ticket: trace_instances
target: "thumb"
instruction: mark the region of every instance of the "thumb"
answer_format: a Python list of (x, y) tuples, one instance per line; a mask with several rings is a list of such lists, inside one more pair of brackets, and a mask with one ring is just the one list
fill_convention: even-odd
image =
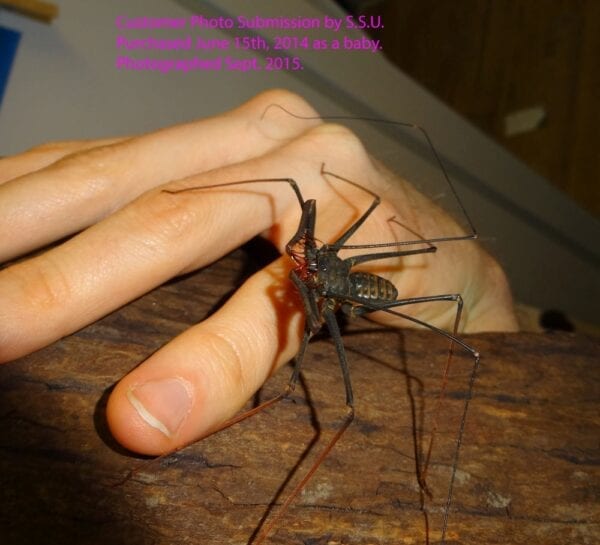
[(145, 454), (164, 454), (191, 443), (215, 431), (238, 411), (275, 369), (293, 357), (298, 349), (303, 327), (302, 304), (287, 277), (289, 266), (287, 258), (280, 258), (250, 278), (220, 310), (207, 320), (185, 332), (166, 345), (128, 375), (117, 385), (108, 402), (107, 412), (108, 424), (115, 438), (128, 449)]

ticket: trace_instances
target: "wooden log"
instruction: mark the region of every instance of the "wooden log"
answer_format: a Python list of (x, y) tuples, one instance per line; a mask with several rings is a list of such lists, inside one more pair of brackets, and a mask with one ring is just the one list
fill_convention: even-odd
[[(105, 424), (105, 404), (111, 388), (118, 379), (175, 335), (207, 316), (253, 268), (247, 256), (240, 250), (212, 267), (165, 285), (81, 331), (27, 357), (0, 367), (0, 542), (5, 545), (36, 544), (245, 544), (286, 479), (293, 485), (340, 423), (344, 413), (343, 387), (333, 347), (327, 338), (316, 339), (309, 348), (302, 387), (277, 406), (161, 461), (140, 466), (143, 460), (124, 451), (111, 437)], [(467, 337), (483, 356), (468, 416), (445, 542), (467, 544), (534, 544), (597, 543), (599, 536), (599, 341), (571, 334), (487, 334)], [(433, 497), (428, 499), (417, 484), (415, 460), (426, 450), (448, 346), (444, 339), (428, 332), (394, 330), (359, 321), (344, 328), (357, 404), (357, 418), (267, 541), (272, 544), (385, 545), (436, 543), (441, 539), (442, 517), (458, 428), (473, 359), (457, 352), (442, 409), (427, 478)], [(285, 368), (271, 379), (260, 396), (265, 399), (282, 389), (290, 375)], [(119, 484), (130, 470), (139, 467), (133, 478)]]

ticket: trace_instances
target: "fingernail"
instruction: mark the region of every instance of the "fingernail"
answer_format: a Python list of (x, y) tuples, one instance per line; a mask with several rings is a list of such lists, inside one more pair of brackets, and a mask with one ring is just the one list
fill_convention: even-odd
[(130, 402), (144, 421), (152, 427), (160, 431), (168, 437), (172, 437), (178, 430), (192, 409), (192, 388), (190, 383), (180, 378), (169, 378), (167, 379), (149, 381), (129, 389), (127, 396)]

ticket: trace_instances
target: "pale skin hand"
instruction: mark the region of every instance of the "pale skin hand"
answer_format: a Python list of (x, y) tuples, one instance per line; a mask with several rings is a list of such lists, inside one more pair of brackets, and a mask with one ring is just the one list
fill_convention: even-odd
[[(282, 251), (298, 225), (299, 206), (288, 185), (263, 183), (226, 190), (170, 194), (160, 191), (258, 178), (292, 177), (300, 184), (305, 198), (316, 198), (319, 211), (317, 229), (319, 240), (332, 240), (344, 231), (370, 203), (369, 195), (325, 181), (319, 173), (323, 161), (328, 169), (385, 195), (386, 200), (351, 240), (353, 244), (394, 241), (394, 227), (388, 218), (418, 214), (451, 233), (457, 229), (451, 220), (402, 182), (389, 180), (373, 165), (357, 140), (343, 128), (279, 116), (260, 118), (268, 106), (274, 103), (303, 116), (317, 115), (301, 98), (283, 91), (270, 91), (223, 115), (137, 137), (47, 145), (0, 161), (0, 261), (6, 261), (81, 230), (65, 243), (0, 271), (0, 361), (5, 362), (23, 356), (83, 327), (174, 276), (207, 265), (260, 232)], [(137, 452), (153, 454), (166, 453), (210, 433), (236, 412), (273, 370), (295, 356), (302, 333), (302, 306), (287, 278), (290, 262), (285, 256), (250, 278), (219, 312), (168, 343), (118, 384), (109, 400), (107, 417), (115, 437), (125, 446)], [(472, 241), (443, 244), (437, 254), (384, 262), (402, 297), (461, 292), (467, 309), (461, 331), (516, 330), (516, 323), (507, 282), (499, 266)], [(401, 309), (438, 326), (451, 328), (454, 308), (440, 303)], [(405, 209), (409, 200), (415, 209)]]

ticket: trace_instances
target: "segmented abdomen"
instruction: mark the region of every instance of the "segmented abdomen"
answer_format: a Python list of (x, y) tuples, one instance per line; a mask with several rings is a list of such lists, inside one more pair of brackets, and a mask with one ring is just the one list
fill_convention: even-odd
[(381, 277), (374, 274), (362, 272), (354, 272), (349, 275), (349, 284), (351, 295), (366, 302), (379, 302), (396, 301), (398, 293), (397, 290), (391, 282)]

